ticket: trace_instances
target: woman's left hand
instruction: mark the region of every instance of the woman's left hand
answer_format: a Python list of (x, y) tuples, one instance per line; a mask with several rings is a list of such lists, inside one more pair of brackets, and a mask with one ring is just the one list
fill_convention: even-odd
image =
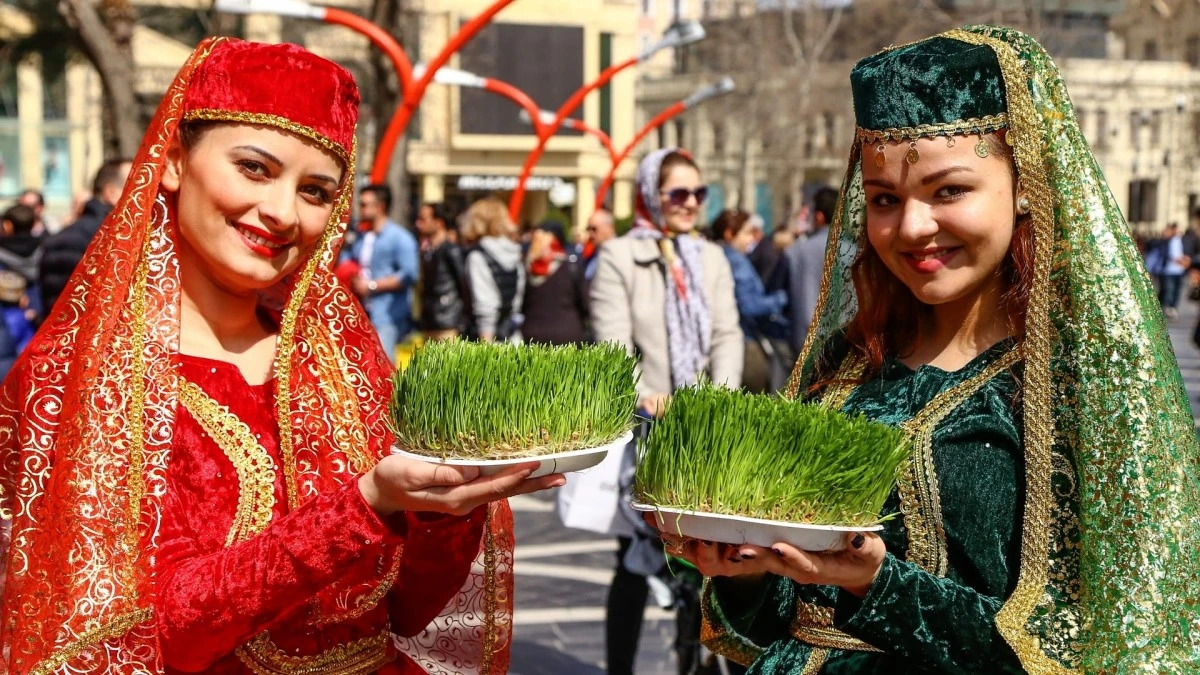
[(766, 570), (780, 576), (785, 576), (801, 584), (838, 586), (859, 598), (864, 597), (878, 574), (887, 551), (884, 542), (875, 533), (847, 533), (847, 546), (837, 553), (825, 554), (804, 551), (781, 541), (768, 548), (746, 545), (738, 547), (737, 554), (744, 560), (759, 560)]

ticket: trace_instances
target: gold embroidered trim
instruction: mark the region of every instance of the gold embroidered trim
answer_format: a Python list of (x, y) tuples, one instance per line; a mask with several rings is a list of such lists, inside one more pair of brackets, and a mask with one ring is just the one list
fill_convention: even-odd
[[(291, 357), (295, 349), (295, 338), (297, 317), (322, 258), (320, 252), (331, 251), (330, 241), (339, 234), (339, 224), (347, 214), (353, 190), (349, 187), (355, 173), (355, 157), (357, 140), (347, 161), (343, 183), (337, 203), (331, 214), (321, 238), (298, 278), (281, 316), (274, 367), (276, 375), (276, 391), (275, 398), (277, 423), (279, 428), (279, 449), (289, 510), (299, 506), (295, 453), (291, 415), (290, 394)], [(332, 265), (332, 259), (325, 264)]]
[(798, 601), (790, 630), (791, 634), (796, 638), (810, 645), (851, 651), (881, 652), (883, 651), (834, 627), (834, 608)]
[(128, 574), (132, 576), (132, 562), (138, 557), (131, 553), (138, 548), (141, 513), (141, 503), (145, 492), (144, 457), (145, 375), (146, 365), (144, 359), (145, 338), (146, 292), (152, 236), (146, 232), (134, 283), (131, 311), (133, 319), (133, 330), (130, 339), (130, 353), (135, 355), (131, 362), (129, 414), (128, 418), (130, 446), (127, 480), (128, 490), (128, 518), (125, 531), (125, 544), (129, 552), (130, 567)]
[(497, 585), (497, 560), (498, 548), (492, 528), (493, 506), (488, 506), (484, 527), (484, 640), (480, 670), (481, 675), (490, 675), (491, 671), (493, 650), (498, 639), (496, 621), (498, 602), (496, 595)]
[(146, 608), (118, 615), (109, 622), (85, 632), (75, 641), (63, 647), (29, 671), (30, 675), (48, 675), (88, 650), (107, 640), (120, 637), (137, 625), (148, 621), (153, 617), (152, 609)]
[(272, 517), (275, 504), (274, 485), (276, 470), (273, 459), (256, 439), (249, 427), (226, 407), (213, 400), (197, 385), (181, 378), (179, 392), (180, 400), (188, 411), (226, 456), (235, 468), (239, 486), (239, 496), (233, 524), (227, 536), (226, 546), (245, 540), (266, 529)]
[(1028, 83), (1028, 76), (1015, 48), (990, 34), (953, 30), (944, 35), (971, 44), (989, 46), (995, 53), (1004, 79), (1012, 130), (1016, 133), (1014, 157), (1020, 178), (1030, 202), (1034, 245), (1034, 274), (1026, 321), (1026, 362), (1023, 393), (1026, 496), (1024, 504), (1020, 570), (1016, 589), (1001, 608), (996, 618), (997, 628), (1019, 657), (1024, 668), (1033, 675), (1054, 674), (1073, 672), (1051, 658), (1041, 649), (1038, 638), (1025, 627), (1046, 590), (1049, 571), (1049, 541), (1053, 498), (1051, 482), (1054, 429), (1050, 363), (1055, 333), (1050, 318), (1051, 295), (1050, 276), (1055, 244), (1053, 225), (1054, 200), (1049, 184), (1046, 166), (1040, 154), (1041, 125)]
[(712, 652), (747, 668), (761, 656), (763, 650), (736, 633), (727, 630), (725, 621), (716, 606), (710, 579), (706, 578), (703, 583), (701, 598), (701, 642)]
[(932, 440), (934, 430), (949, 414), (998, 374), (1012, 367), (1022, 356), (1022, 348), (1017, 346), (984, 368), (980, 373), (937, 395), (913, 418), (901, 425), (911, 443), (912, 452), (901, 470), (901, 483), (910, 489), (900, 491), (901, 506), (910, 535), (907, 559), (934, 575), (943, 577), (947, 574), (948, 560), (946, 538), (941, 513), (939, 483), (934, 462)]
[(375, 608), (393, 586), (400, 571), (402, 556), (401, 552), (397, 551), (391, 565), (380, 584), (369, 594), (358, 598), (353, 609), (331, 616), (318, 618), (313, 624), (317, 626), (324, 626), (351, 620), (359, 618)]
[(861, 127), (856, 127), (856, 137), (858, 141), (867, 143), (884, 142), (895, 140), (914, 140), (919, 138), (973, 134), (983, 134), (1009, 126), (1008, 114), (1004, 113), (960, 120), (947, 123), (920, 125), (913, 127), (889, 128), (878, 130), (865, 129)]
[(821, 405), (839, 411), (859, 384), (865, 371), (867, 361), (859, 355), (853, 355), (844, 359), (835, 376), (835, 381), (822, 396)]
[(247, 644), (237, 649), (236, 654), (245, 666), (258, 675), (356, 675), (376, 672), (382, 666), (392, 661), (392, 656), (389, 650), (390, 640), (390, 631), (386, 627), (380, 634), (331, 648), (317, 655), (307, 656), (288, 655), (273, 644), (267, 632), (262, 633)]
[(813, 649), (804, 667), (801, 671), (799, 675), (817, 675), (822, 668), (829, 656), (829, 651), (825, 649)]
[(182, 121), (214, 121), (253, 124), (273, 127), (305, 137), (338, 156), (344, 164), (349, 164), (348, 150), (313, 128), (300, 124), (281, 116), (269, 114), (204, 108), (188, 111), (182, 116)]

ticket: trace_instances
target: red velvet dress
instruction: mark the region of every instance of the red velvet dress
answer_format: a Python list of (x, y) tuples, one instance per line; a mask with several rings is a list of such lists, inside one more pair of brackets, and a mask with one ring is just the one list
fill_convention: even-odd
[[(180, 372), (183, 380), (161, 524), (156, 612), (166, 672), (250, 673), (297, 672), (423, 674), (423, 670), (394, 649), (388, 632), (408, 636), (420, 633), (463, 585), (478, 550), (486, 511), (481, 508), (465, 519), (400, 513), (384, 522), (364, 501), (354, 481), (328, 489), (289, 513), (280, 464), (272, 382), (259, 386), (249, 386), (235, 365), (183, 355)], [(339, 589), (368, 588), (350, 608), (329, 600)], [(405, 547), (418, 555), (395, 555)]]

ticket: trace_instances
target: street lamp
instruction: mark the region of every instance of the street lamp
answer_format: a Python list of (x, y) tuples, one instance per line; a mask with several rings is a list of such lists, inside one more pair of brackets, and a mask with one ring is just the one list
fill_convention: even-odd
[(601, 208), (614, 180), (616, 171), (633, 150), (655, 129), (684, 112), (715, 98), (729, 94), (735, 90), (733, 79), (727, 76), (716, 82), (702, 87), (684, 99), (663, 110), (646, 124), (613, 160), (612, 167), (596, 192), (595, 208)]
[[(588, 125), (584, 121), (573, 118), (566, 118), (563, 125), (575, 131), (595, 136), (609, 154), (610, 161), (615, 161), (618, 153), (609, 135), (604, 130)], [(556, 115), (553, 111), (541, 110), (538, 114), (537, 118), (541, 126), (548, 126), (554, 123)], [(539, 134), (538, 125), (532, 122), (532, 117), (529, 111), (523, 109), (519, 114), (521, 121), (535, 127), (535, 133)]]
[(537, 144), (527, 157), (516, 187), (510, 200), (510, 217), (514, 222), (518, 221), (526, 190), (526, 183), (538, 161), (544, 153), (546, 144), (551, 137), (558, 132), (565, 120), (579, 108), (587, 94), (606, 85), (615, 75), (650, 58), (655, 54), (665, 49), (674, 49), (700, 41), (705, 37), (705, 32), (700, 22), (693, 21), (677, 24), (668, 29), (659, 41), (649, 46), (638, 55), (605, 69), (596, 79), (577, 90), (558, 110), (552, 123), (546, 127), (546, 133), (539, 135)]
[[(506, 82), (492, 78), (483, 77), (463, 70), (446, 67), (442, 67), (435, 73), (433, 82), (442, 85), (481, 89), (507, 98), (522, 108), (521, 113), (522, 119), (538, 120), (532, 123), (538, 136), (545, 130), (538, 106), (526, 93)], [(418, 64), (414, 70), (415, 77), (422, 77), (425, 71), (425, 64)]]
[(391, 119), (377, 147), (370, 180), (374, 183), (385, 182), (392, 153), (435, 73), (460, 49), (488, 24), (494, 16), (516, 0), (497, 0), (480, 14), (464, 25), (451, 38), (420, 76), (415, 78), (410, 60), (400, 45), (383, 29), (360, 16), (339, 9), (315, 6), (301, 0), (214, 0), (214, 10), (223, 12), (243, 14), (260, 13), (320, 20), (332, 24), (343, 25), (365, 36), (388, 55), (396, 71), (403, 95), (400, 105)]

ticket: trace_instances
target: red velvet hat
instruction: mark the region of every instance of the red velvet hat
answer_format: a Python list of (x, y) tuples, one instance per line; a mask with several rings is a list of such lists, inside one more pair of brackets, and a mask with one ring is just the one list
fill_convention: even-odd
[(239, 122), (272, 126), (309, 138), (336, 154), (347, 164), (353, 152), (355, 131), (360, 99), (355, 81), (346, 69), (294, 44), (267, 44), (228, 39), (215, 46), (211, 54), (199, 65), (185, 94), (182, 119)]

